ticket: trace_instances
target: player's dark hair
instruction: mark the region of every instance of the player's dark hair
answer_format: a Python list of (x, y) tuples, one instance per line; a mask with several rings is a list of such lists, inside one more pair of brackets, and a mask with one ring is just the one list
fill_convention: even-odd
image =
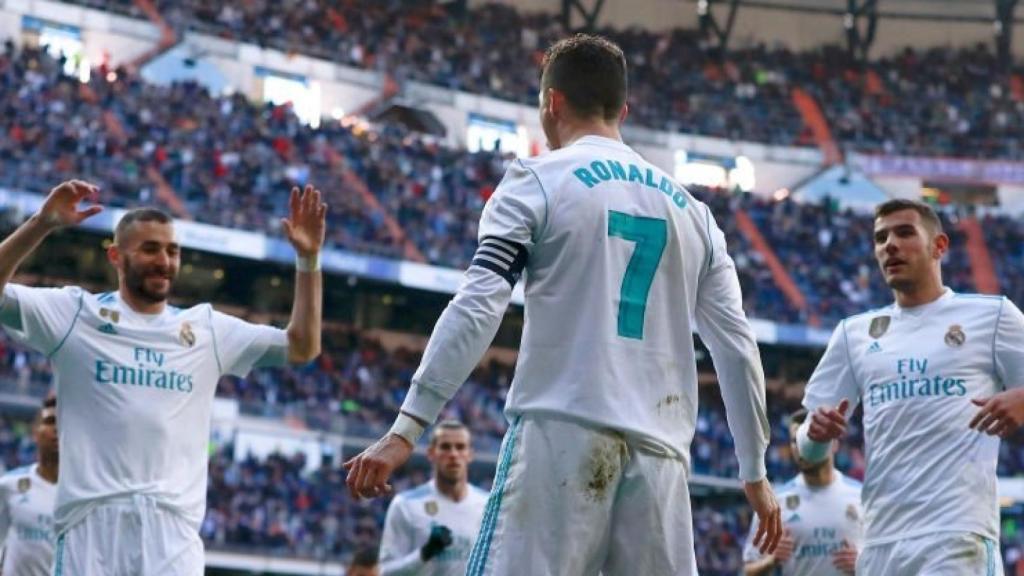
[(600, 117), (605, 120), (612, 120), (618, 117), (626, 102), (628, 89), (626, 58), (620, 47), (607, 39), (596, 35), (578, 34), (555, 43), (547, 51), (543, 60), (541, 83), (542, 93), (552, 88), (564, 94), (569, 105), (575, 113), (584, 118)]
[(157, 222), (163, 224), (173, 223), (173, 219), (169, 214), (157, 208), (146, 207), (131, 210), (125, 213), (118, 223), (115, 229), (115, 241), (122, 237), (126, 230), (131, 226), (137, 222)]
[(50, 395), (43, 400), (42, 405), (42, 409), (48, 408), (52, 408), (56, 407), (57, 400), (55, 395)]
[(358, 567), (371, 568), (376, 567), (379, 561), (378, 552), (377, 548), (365, 547), (356, 550), (350, 563), (349, 568), (354, 568)]
[(879, 204), (875, 209), (875, 219), (897, 212), (908, 210), (913, 210), (919, 214), (924, 224), (936, 235), (944, 233), (941, 221), (933, 208), (929, 205), (921, 201), (909, 199), (892, 199)]
[(464, 430), (469, 432), (469, 429), (466, 425), (459, 421), (454, 419), (446, 419), (436, 424), (433, 428), (430, 439), (430, 445), (433, 446), (436, 442), (440, 434), (445, 431), (453, 431)]

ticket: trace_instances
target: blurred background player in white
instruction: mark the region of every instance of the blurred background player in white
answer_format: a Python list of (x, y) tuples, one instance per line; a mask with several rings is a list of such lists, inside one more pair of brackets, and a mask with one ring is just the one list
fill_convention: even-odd
[(459, 421), (445, 420), (435, 425), (427, 451), (427, 456), (433, 467), (433, 478), (430, 482), (395, 496), (389, 507), (385, 521), (380, 553), (382, 576), (464, 576), (467, 562), (479, 530), (488, 493), (468, 483), (468, 474), (473, 455), (470, 430)]
[(53, 565), (54, 547), (53, 515), (59, 470), (58, 433), (57, 429), (56, 398), (51, 394), (45, 401), (33, 424), (33, 436), (37, 449), (37, 464), (13, 470), (0, 477), (0, 540), (3, 546), (0, 574), (4, 576), (49, 576)]
[(796, 437), (797, 429), (806, 420), (807, 410), (799, 410), (791, 416), (789, 426), (791, 452), (801, 474), (777, 489), (776, 494), (783, 511), (782, 518), (784, 533), (774, 554), (761, 554), (752, 542), (758, 524), (755, 517), (744, 551), (744, 575), (749, 576), (854, 576), (858, 548), (862, 539), (861, 483), (844, 475), (834, 468), (834, 447), (825, 460), (813, 463), (799, 458)]
[(325, 208), (316, 189), (292, 190), (289, 216), (281, 226), (298, 255), (295, 294), (291, 320), (286, 330), (251, 324), (213, 310), (209, 303), (182, 310), (166, 304), (180, 264), (180, 248), (170, 216), (151, 207), (129, 211), (118, 223), (107, 257), (118, 273), (118, 291), (94, 296), (80, 287), (30, 288), (9, 282), (19, 264), (53, 231), (78, 223), (101, 210), (99, 206), (78, 209), (97, 189), (82, 181), (70, 181), (53, 188), (38, 211), (0, 244), (0, 284), (4, 289), (0, 320), (14, 338), (47, 355), (54, 369), (60, 426), (59, 439), (63, 462), (54, 517), (57, 540), (53, 572), (58, 576), (184, 575), (198, 575), (204, 572), (204, 551), (197, 531), (205, 510), (210, 415), (216, 384), (223, 374), (245, 375), (254, 366), (310, 361), (320, 353), (321, 289), (318, 254), (323, 241)]
[(361, 548), (356, 551), (345, 569), (344, 576), (381, 576), (380, 566), (378, 559), (378, 550), (374, 548)]
[[(999, 437), (1017, 429), (1024, 378), (1024, 314), (1005, 297), (957, 294), (942, 284), (941, 261), (950, 243), (932, 207), (917, 201), (898, 199), (879, 204), (875, 213), (874, 237), (875, 257), (896, 302), (888, 307), (848, 318), (839, 325), (806, 388), (803, 405), (813, 413), (797, 433), (801, 457), (814, 462), (827, 456), (831, 442), (845, 435), (848, 416), (858, 403), (862, 403), (867, 469), (862, 493), (865, 518), (865, 541), (858, 560), (859, 575), (985, 575), (1003, 573), (998, 547), (999, 517), (996, 486)], [(978, 405), (984, 406), (980, 423)]]
[(484, 210), (479, 227), (479, 247), (458, 291), (438, 321), (392, 431), (347, 464), (349, 489), (357, 496), (372, 497), (387, 492), (390, 473), (409, 458), (415, 442), (465, 380), (495, 335), (520, 274), (525, 272), (525, 326), (516, 370), (505, 408), (511, 424), (501, 450), (495, 480), (467, 574), (587, 575), (656, 574), (664, 576), (696, 574), (688, 483), (690, 446), (696, 425), (698, 392), (693, 335), (695, 327), (710, 350), (719, 377), (747, 496), (763, 523), (754, 541), (770, 552), (781, 533), (779, 509), (766, 478), (764, 454), (768, 439), (763, 374), (754, 335), (742, 309), (738, 279), (723, 236), (706, 206), (622, 142), (619, 127), (627, 115), (626, 61), (618, 45), (598, 36), (577, 35), (557, 43), (546, 52), (541, 79), (540, 119), (552, 152), (535, 158), (514, 160)]

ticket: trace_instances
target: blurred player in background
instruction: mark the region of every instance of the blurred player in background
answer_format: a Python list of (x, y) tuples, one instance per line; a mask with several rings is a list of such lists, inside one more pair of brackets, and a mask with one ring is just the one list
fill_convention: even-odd
[(773, 554), (762, 554), (751, 544), (757, 529), (757, 519), (753, 522), (744, 552), (744, 575), (749, 576), (848, 576), (854, 575), (858, 549), (862, 539), (861, 484), (835, 470), (833, 461), (834, 449), (823, 461), (812, 463), (799, 458), (796, 438), (797, 428), (806, 420), (807, 410), (800, 410), (792, 415), (789, 426), (791, 450), (800, 472), (798, 476), (778, 489), (777, 496), (783, 511), (782, 521), (785, 532)]
[(918, 201), (895, 199), (876, 207), (874, 233), (875, 258), (896, 302), (890, 306), (846, 319), (838, 326), (805, 391), (804, 406), (813, 413), (797, 433), (801, 458), (814, 462), (827, 457), (832, 442), (846, 434), (847, 418), (858, 402), (862, 404), (867, 467), (863, 491), (866, 539), (857, 564), (859, 575), (947, 574), (980, 575), (1001, 574), (996, 471), (1000, 436), (1007, 436), (1024, 420), (1024, 314), (1005, 297), (957, 294), (942, 284), (941, 261), (950, 243), (933, 208)]
[(352, 559), (345, 570), (345, 576), (381, 576), (378, 558), (378, 551), (373, 548), (363, 548), (355, 552)]
[(210, 413), (217, 381), (224, 374), (243, 376), (254, 366), (310, 361), (320, 353), (321, 288), (318, 254), (324, 238), (325, 207), (313, 187), (292, 190), (289, 216), (281, 226), (298, 255), (294, 306), (287, 330), (255, 325), (215, 311), (208, 303), (181, 310), (166, 304), (180, 264), (180, 248), (170, 216), (151, 207), (129, 211), (118, 223), (107, 257), (118, 273), (118, 291), (95, 295), (77, 287), (33, 288), (9, 283), (19, 264), (53, 231), (78, 223), (102, 210), (98, 205), (79, 210), (80, 203), (97, 192), (86, 182), (70, 181), (53, 188), (37, 212), (0, 244), (0, 286), (4, 287), (0, 321), (17, 340), (47, 355), (54, 367), (60, 425), (59, 439), (63, 470), (57, 492), (55, 574), (80, 576), (197, 575), (204, 572), (204, 553), (198, 530), (205, 508)]
[(380, 554), (382, 576), (461, 576), (465, 574), (468, 559), (480, 527), (488, 493), (468, 483), (468, 470), (473, 458), (470, 430), (459, 421), (445, 420), (436, 425), (427, 450), (427, 456), (433, 467), (433, 480), (424, 485), (396, 495), (389, 507), (385, 522)]
[(688, 482), (689, 451), (696, 423), (698, 391), (693, 336), (695, 327), (712, 353), (725, 401), (747, 495), (762, 522), (754, 541), (770, 553), (781, 534), (779, 509), (766, 478), (764, 454), (768, 439), (763, 373), (753, 332), (743, 313), (738, 279), (723, 236), (707, 207), (622, 142), (619, 127), (626, 116), (627, 78), (625, 57), (618, 46), (598, 36), (578, 35), (554, 44), (544, 58), (539, 115), (552, 152), (539, 157), (514, 161), (483, 211), (479, 228), (480, 245), (456, 295), (438, 321), (391, 433), (347, 463), (349, 488), (356, 496), (373, 497), (387, 492), (389, 474), (408, 459), (419, 436), (466, 379), (495, 335), (519, 276), (525, 272), (526, 323), (506, 412), (512, 422), (500, 452), (495, 481), (467, 574), (603, 575), (687, 575), (696, 573)]
[(5, 576), (49, 576), (53, 565), (54, 547), (53, 515), (59, 470), (58, 438), (56, 408), (56, 398), (52, 394), (44, 401), (39, 413), (33, 423), (33, 436), (37, 449), (37, 464), (13, 470), (0, 477), (0, 538), (3, 548), (0, 572)]

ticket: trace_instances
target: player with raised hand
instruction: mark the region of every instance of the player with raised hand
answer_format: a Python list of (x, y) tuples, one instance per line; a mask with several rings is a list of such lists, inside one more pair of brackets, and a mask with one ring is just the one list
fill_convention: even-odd
[(848, 418), (858, 403), (863, 405), (863, 423), (868, 466), (862, 493), (865, 518), (865, 541), (857, 565), (857, 574), (951, 574), (976, 575), (1001, 573), (996, 471), (1000, 436), (1017, 428), (1024, 406), (1021, 389), (1024, 379), (1024, 314), (1005, 297), (957, 294), (942, 284), (941, 261), (950, 243), (933, 208), (918, 201), (894, 199), (876, 207), (874, 231), (875, 258), (894, 297), (893, 305), (845, 319), (837, 328), (805, 391), (804, 406), (813, 413), (797, 433), (801, 458), (813, 462), (826, 458), (830, 443), (845, 436)]
[(556, 43), (546, 53), (541, 80), (540, 117), (551, 152), (537, 158), (514, 160), (482, 213), (478, 248), (457, 294), (438, 320), (392, 431), (347, 464), (349, 490), (359, 498), (385, 494), (390, 474), (408, 459), (417, 440), (470, 373), (495, 335), (520, 274), (525, 274), (526, 321), (515, 375), (505, 407), (511, 424), (501, 449), (495, 482), (466, 574), (593, 575), (696, 575), (688, 481), (689, 450), (696, 425), (698, 389), (693, 334), (696, 328), (711, 352), (718, 373), (746, 492), (762, 523), (754, 539), (762, 550), (772, 551), (781, 534), (779, 509), (765, 476), (764, 452), (768, 441), (763, 374), (753, 332), (743, 313), (738, 279), (723, 236), (709, 210), (672, 179), (622, 142), (619, 127), (627, 112), (627, 65), (620, 47), (598, 36), (578, 35)]
[(751, 544), (759, 522), (755, 519), (751, 526), (751, 533), (744, 549), (744, 576), (852, 576), (855, 572), (855, 566), (863, 531), (860, 498), (861, 483), (844, 475), (834, 468), (833, 449), (825, 459), (818, 462), (807, 462), (799, 457), (796, 439), (797, 428), (806, 420), (807, 410), (800, 410), (790, 417), (789, 427), (791, 452), (800, 472), (797, 477), (782, 485), (777, 491), (777, 496), (782, 507), (785, 532), (773, 554), (762, 554)]
[(59, 454), (57, 437), (56, 398), (51, 394), (44, 401), (33, 423), (33, 438), (36, 444), (38, 461), (34, 464), (11, 471), (0, 477), (0, 542), (3, 548), (0, 572), (5, 576), (49, 576), (53, 565), (54, 549), (53, 514), (59, 470)]
[(216, 311), (207, 303), (182, 310), (167, 304), (181, 259), (172, 219), (159, 209), (144, 208), (128, 211), (117, 224), (107, 260), (117, 269), (118, 290), (96, 295), (77, 287), (31, 288), (9, 282), (20, 263), (54, 230), (79, 223), (100, 211), (98, 205), (80, 209), (81, 203), (96, 193), (94, 185), (72, 180), (54, 188), (38, 211), (0, 244), (0, 286), (3, 290), (0, 321), (15, 339), (47, 355), (53, 365), (59, 404), (61, 470), (54, 521), (57, 535), (54, 574), (122, 576), (143, 574), (196, 575), (204, 572), (204, 551), (197, 531), (205, 511), (210, 414), (217, 382), (223, 374), (245, 375), (252, 367), (313, 360), (320, 353), (322, 284), (318, 254), (324, 238), (326, 207), (313, 187), (291, 191), (290, 212), (282, 226), (297, 254), (295, 294), (291, 319), (286, 330), (252, 324)]

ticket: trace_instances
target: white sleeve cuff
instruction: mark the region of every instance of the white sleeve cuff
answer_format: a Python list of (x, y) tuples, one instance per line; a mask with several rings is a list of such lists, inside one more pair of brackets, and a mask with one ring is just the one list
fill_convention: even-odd
[(434, 423), (442, 410), (448, 399), (437, 392), (418, 384), (414, 383), (410, 388), (400, 410), (424, 421), (429, 425)]
[(739, 479), (745, 482), (756, 482), (767, 477), (764, 453), (762, 452), (748, 456), (740, 457), (738, 454), (739, 472)]
[(823, 461), (828, 457), (831, 445), (831, 442), (816, 442), (809, 438), (808, 433), (810, 421), (808, 418), (799, 428), (797, 432), (797, 443), (800, 458), (808, 462), (815, 463)]

